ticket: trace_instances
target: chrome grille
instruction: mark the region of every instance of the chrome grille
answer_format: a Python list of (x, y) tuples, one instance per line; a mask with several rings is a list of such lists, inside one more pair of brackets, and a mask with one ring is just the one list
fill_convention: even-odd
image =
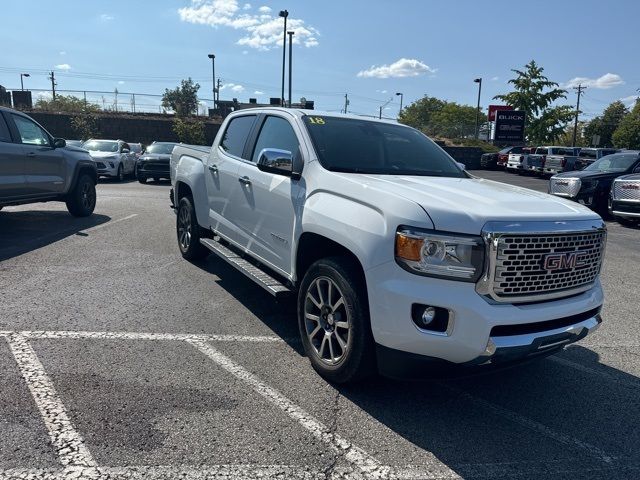
[(580, 179), (576, 178), (567, 178), (561, 177), (557, 178), (553, 177), (550, 180), (550, 193), (554, 195), (560, 196), (571, 197), (575, 197), (578, 193), (580, 191), (581, 183)]
[(613, 197), (615, 200), (640, 201), (640, 180), (616, 180), (614, 183), (613, 193)]
[[(606, 231), (591, 231), (579, 233), (500, 236), (497, 240), (493, 286), (494, 296), (500, 299), (513, 299), (519, 297), (543, 296), (550, 293), (565, 292), (570, 295), (572, 291), (592, 284), (599, 273), (603, 257), (606, 238)], [(579, 251), (582, 265), (549, 271), (544, 268), (545, 256), (555, 253), (566, 254)]]

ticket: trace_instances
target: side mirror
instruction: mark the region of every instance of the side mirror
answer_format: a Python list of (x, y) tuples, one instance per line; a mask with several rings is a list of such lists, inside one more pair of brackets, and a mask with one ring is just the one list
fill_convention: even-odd
[(293, 168), (293, 154), (289, 151), (270, 148), (265, 148), (260, 152), (257, 166), (259, 170), (280, 175), (291, 176)]
[(53, 147), (56, 148), (64, 148), (66, 145), (66, 140), (62, 138), (55, 138), (53, 141)]
[(456, 162), (457, 166), (463, 170), (466, 170), (466, 164), (460, 162)]
[(639, 165), (634, 169), (633, 173), (640, 173), (640, 165)]
[(122, 153), (126, 154), (130, 153), (130, 150), (126, 148), (123, 148), (122, 151)]

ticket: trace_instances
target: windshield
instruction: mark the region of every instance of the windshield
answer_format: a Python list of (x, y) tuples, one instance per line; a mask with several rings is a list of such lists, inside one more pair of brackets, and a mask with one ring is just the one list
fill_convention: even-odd
[(91, 140), (86, 142), (83, 146), (86, 150), (95, 151), (107, 152), (111, 152), (118, 153), (118, 142), (112, 141)]
[(535, 150), (535, 154), (540, 155), (546, 155), (547, 153), (547, 148), (538, 148)]
[(622, 172), (628, 170), (638, 159), (638, 154), (631, 155), (627, 154), (612, 154), (604, 157), (585, 168), (584, 170), (606, 172)]
[(322, 166), (330, 171), (371, 174), (436, 176), (466, 178), (467, 176), (451, 157), (423, 134), (414, 129), (398, 125), (357, 119), (327, 116), (305, 116), (304, 121), (308, 130)]
[(162, 144), (153, 144), (147, 147), (145, 151), (146, 154), (171, 154), (173, 149), (176, 144), (172, 143), (164, 143)]

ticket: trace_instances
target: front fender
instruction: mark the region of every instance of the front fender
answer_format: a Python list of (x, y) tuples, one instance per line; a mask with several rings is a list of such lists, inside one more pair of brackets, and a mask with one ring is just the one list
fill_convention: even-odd
[(175, 174), (175, 194), (176, 202), (178, 202), (180, 197), (183, 196), (185, 186), (190, 189), (193, 199), (199, 225), (208, 229), (209, 225), (209, 211), (204, 172), (204, 165), (201, 160), (186, 156), (184, 156), (176, 163)]

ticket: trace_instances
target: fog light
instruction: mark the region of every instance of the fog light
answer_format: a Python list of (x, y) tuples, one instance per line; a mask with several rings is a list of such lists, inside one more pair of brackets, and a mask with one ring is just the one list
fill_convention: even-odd
[(421, 317), (422, 322), (424, 326), (427, 326), (432, 323), (432, 322), (435, 318), (436, 314), (436, 312), (435, 308), (428, 306), (424, 311)]

